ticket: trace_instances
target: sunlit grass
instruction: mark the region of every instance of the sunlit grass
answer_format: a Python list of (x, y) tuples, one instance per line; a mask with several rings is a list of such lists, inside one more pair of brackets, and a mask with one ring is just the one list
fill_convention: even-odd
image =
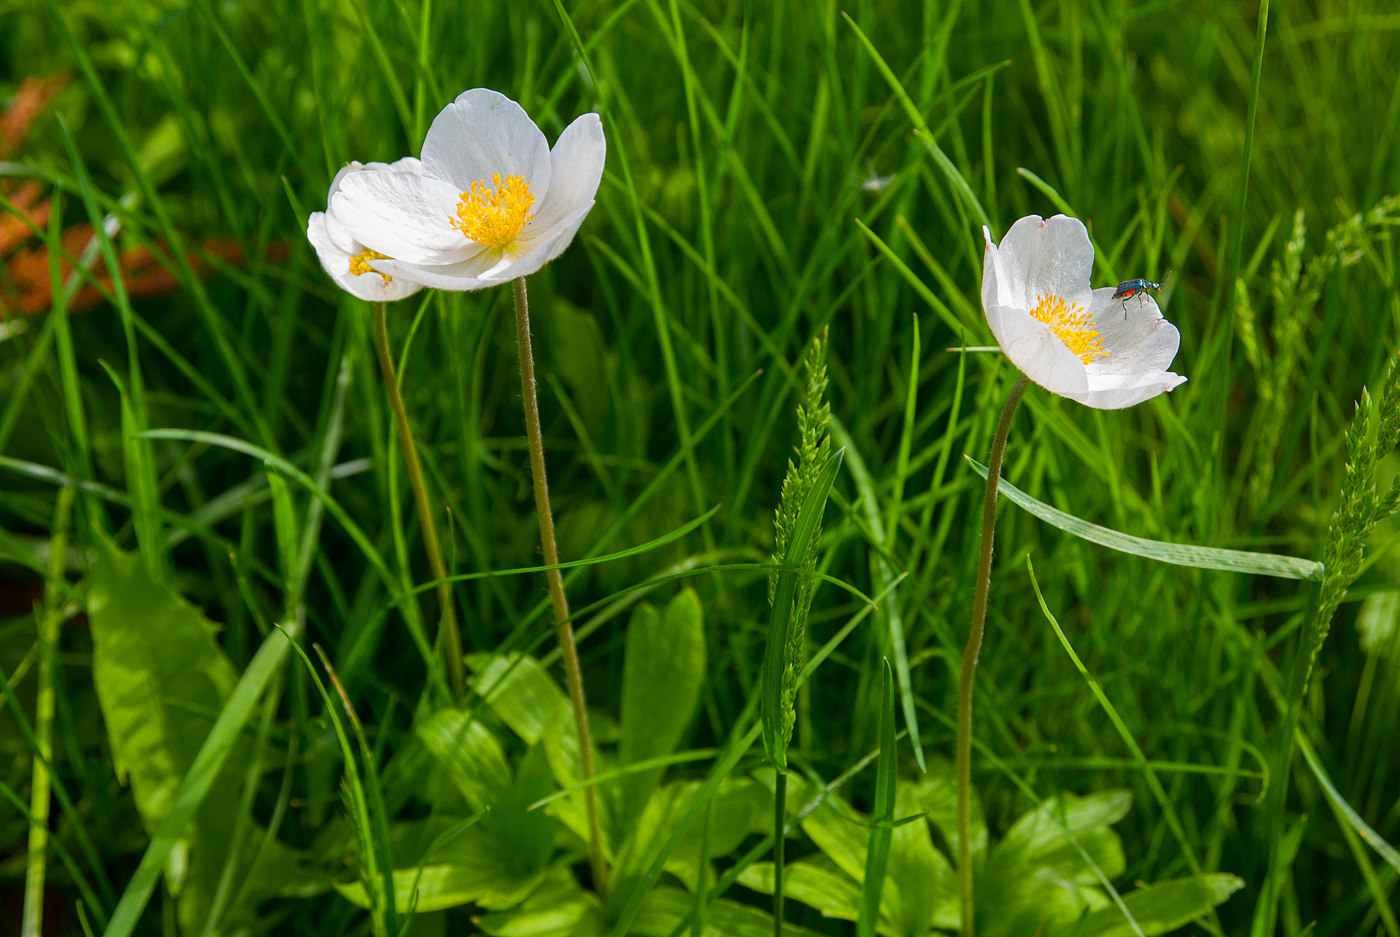
[[(478, 705), (472, 744), (501, 750), (515, 787), (477, 800), (454, 789), (423, 730), (449, 690), (428, 675), (438, 608), (375, 352), (370, 309), (325, 278), (303, 232), (341, 164), (416, 154), (432, 117), (463, 88), (491, 87), (519, 100), (551, 140), (581, 112), (602, 112), (610, 154), (597, 205), (569, 251), (531, 279), (542, 415), (561, 561), (624, 554), (565, 571), (604, 771), (622, 767), (632, 641), (693, 587), (703, 619), (704, 677), (674, 752), (716, 751), (666, 767), (666, 781), (708, 780), (757, 719), (777, 491), (794, 444), (803, 350), (827, 327), (833, 446), (846, 449), (819, 547), (818, 584), (807, 633), (816, 668), (798, 696), (789, 760), (802, 788), (831, 783), (880, 747), (882, 656), (894, 665), (897, 720), (934, 768), (952, 760), (957, 676), (973, 590), (982, 481), (962, 455), (984, 461), (999, 408), (1017, 375), (1000, 354), (956, 349), (991, 344), (979, 303), (983, 221), (998, 239), (1019, 215), (1065, 211), (1085, 220), (1096, 247), (1095, 287), (1146, 276), (1183, 340), (1174, 367), (1190, 382), (1133, 410), (1103, 412), (1029, 392), (1013, 428), (1003, 477), (1054, 509), (1137, 538), (1322, 559), (1363, 385), (1379, 398), (1400, 320), (1393, 241), (1400, 101), (1394, 15), (1384, 3), (1271, 6), (1253, 109), (1256, 8), (1204, 2), (853, 3), (643, 1), (524, 4), (365, 0), (336, 4), (61, 2), (0, 5), (0, 105), (30, 76), (68, 76), (19, 142), (4, 124), (0, 350), (0, 660), (17, 708), (0, 717), (0, 885), (23, 906), (31, 813), (49, 818), (45, 933), (76, 933), (124, 920), (141, 933), (365, 933), (405, 914), (386, 901), (432, 854), (517, 837), (525, 870), (543, 854), (589, 885), (578, 792), (562, 798), (549, 825), (524, 806), (562, 787), (568, 759), (543, 726)], [(1131, 791), (1117, 891), (1206, 871), (1238, 875), (1246, 886), (1191, 928), (1204, 933), (1397, 933), (1395, 868), (1357, 833), (1303, 758), (1284, 788), (1275, 768), (1294, 660), (1314, 600), (1306, 583), (1175, 566), (1105, 550), (1003, 503), (976, 697), (974, 781), (994, 844), (1040, 801)], [(561, 681), (531, 495), (509, 295), (424, 293), (389, 307), (390, 337), (452, 574), (468, 669), (508, 652), (543, 699)], [(113, 700), (99, 697), (92, 568), (107, 537), (215, 622), (208, 688), (152, 695), (183, 735), (145, 768), (175, 792), (208, 736), (227, 763), (202, 805), (194, 878), (176, 901), (162, 860), (137, 868), (159, 826), (114, 759)], [(1327, 637), (1297, 716), (1300, 736), (1340, 798), (1385, 842), (1400, 840), (1396, 655), (1357, 638), (1358, 600), (1396, 589), (1395, 522), (1380, 521)], [(752, 871), (773, 821), (762, 772), (698, 815), (726, 902), (771, 909)], [(472, 932), (510, 909), (464, 902), (417, 916), (413, 933)], [(835, 793), (866, 814), (877, 802), (873, 758)], [(677, 921), (694, 910), (691, 881), (669, 866), (660, 883)], [(364, 727), (331, 727), (338, 697), (312, 646), (320, 646)], [(52, 751), (54, 802), (34, 811), (35, 748)], [(853, 931), (789, 896), (789, 921), (821, 934)], [(787, 861), (817, 861), (818, 845), (794, 820)], [(294, 633), (328, 690), (323, 696), (273, 624)], [(901, 735), (900, 790), (928, 782)], [(595, 913), (614, 922), (633, 894), (616, 887)], [(666, 836), (617, 865), (640, 877)], [(731, 765), (736, 779), (762, 767), (757, 744)], [(738, 928), (731, 905), (714, 905), (705, 926)], [(1386, 491), (1398, 464), (1380, 451), (1375, 482)], [(639, 825), (645, 804), (629, 804), (609, 823)], [(343, 756), (360, 766), (342, 802)], [(1255, 111), (1245, 186), (1246, 122)]]

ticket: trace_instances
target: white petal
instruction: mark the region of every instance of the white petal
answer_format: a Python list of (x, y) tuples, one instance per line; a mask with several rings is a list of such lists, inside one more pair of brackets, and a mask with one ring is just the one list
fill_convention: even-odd
[(387, 281), (377, 273), (368, 273), (357, 276), (349, 272), (351, 255), (336, 245), (327, 233), (327, 216), (323, 213), (317, 212), (309, 215), (307, 233), (308, 239), (316, 250), (323, 268), (342, 289), (363, 300), (385, 302), (401, 299), (418, 291), (423, 286), (409, 279), (395, 276)]
[(1056, 295), (1087, 310), (1090, 303), (1090, 285), (1094, 252), (1085, 227), (1079, 220), (1060, 214), (1044, 220), (1031, 214), (1019, 219), (1006, 234), (998, 247), (1003, 268), (1008, 275), (1003, 286), (1003, 302), (1024, 303), (1026, 308), (1034, 308), (1042, 295)]
[(606, 146), (601, 119), (595, 112), (579, 116), (562, 132), (550, 154), (552, 170), (549, 190), (544, 200), (537, 203), (533, 218), (521, 233), (519, 240), (529, 250), (535, 243), (553, 238), (556, 233), (553, 229), (586, 205), (592, 205), (602, 177), (606, 153)]
[(358, 254), (365, 247), (357, 242), (346, 228), (339, 221), (332, 212), (328, 211), (325, 215), (324, 222), (327, 236), (336, 247), (348, 255)]
[(485, 274), (502, 266), (503, 252), (499, 249), (484, 249), (471, 257), (458, 263), (438, 265), (418, 265), (388, 260), (374, 260), (375, 266), (396, 277), (402, 275), (432, 288), (453, 291), (472, 291), (498, 285), (506, 281), (499, 278), (484, 279)]
[(346, 175), (332, 199), (330, 210), (355, 239), (378, 252), (393, 258), (413, 263), (439, 264), (458, 262), (480, 249), (450, 224), (459, 202), (459, 194), (453, 186), (424, 175), (386, 170), (367, 170)]
[(388, 260), (374, 260), (374, 267), (392, 275), (403, 275), (433, 288), (456, 291), (472, 291), (500, 285), (520, 277), (532, 275), (567, 248), (593, 205), (591, 200), (555, 226), (550, 237), (536, 242), (526, 253), (496, 249), (485, 249), (475, 256), (454, 264), (436, 265), (413, 264)]
[(1143, 374), (1129, 375), (1090, 375), (1086, 394), (1074, 396), (1081, 403), (1099, 409), (1119, 409), (1132, 406), (1172, 390), (1186, 381), (1187, 377), (1164, 371)]
[(508, 268), (501, 270), (497, 275), (505, 279), (511, 279), (532, 274), (563, 253), (571, 243), (577, 231), (594, 205), (593, 201), (589, 200), (554, 226), (548, 238), (534, 241), (528, 252), (511, 262)]
[(328, 191), (327, 199), (328, 205), (331, 198), (338, 190), (343, 179), (349, 174), (363, 170), (365, 165), (357, 161), (351, 161), (340, 169), (333, 178)]
[(1051, 330), (1048, 325), (1032, 317), (1024, 309), (994, 306), (995, 312), (988, 315), (989, 324), (996, 318), (999, 322), (998, 343), (1014, 365), (1033, 381), (1053, 393), (1076, 398), (1088, 391), (1084, 364)]
[[(992, 310), (1002, 305), (999, 295), (1000, 274), (997, 268), (998, 248), (992, 243), (989, 227), (983, 227), (985, 245), (981, 292), (984, 311), (990, 326)], [(992, 325), (993, 334), (998, 332), (997, 326)]]
[(1024, 289), (1014, 292), (1009, 288), (1008, 277), (998, 248), (991, 240), (989, 227), (983, 226), (985, 245), (982, 287), (982, 299), (985, 317), (994, 335), (1000, 344), (1002, 333), (1002, 308), (1022, 306)]
[(490, 180), (498, 172), (503, 178), (511, 173), (522, 177), (538, 201), (545, 197), (551, 184), (550, 154), (546, 138), (520, 105), (500, 93), (486, 89), (472, 89), (462, 93), (435, 118), (425, 138), (422, 150), (423, 169), (426, 174), (448, 182), (460, 193), (467, 190), (473, 182)]
[(1093, 291), (1090, 309), (1094, 327), (1099, 333), (1108, 356), (1097, 359), (1088, 366), (1090, 376), (1099, 375), (1126, 375), (1162, 372), (1169, 367), (1179, 348), (1180, 338), (1178, 330), (1163, 317), (1153, 297), (1142, 292), (1124, 301), (1111, 298), (1115, 288), (1102, 288)]

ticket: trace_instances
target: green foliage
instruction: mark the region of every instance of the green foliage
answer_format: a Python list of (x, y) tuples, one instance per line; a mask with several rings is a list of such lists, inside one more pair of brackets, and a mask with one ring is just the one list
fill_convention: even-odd
[[(617, 757), (619, 767), (672, 754), (692, 719), (706, 672), (705, 633), (700, 600), (694, 591), (687, 589), (677, 594), (661, 613), (647, 603), (640, 604), (632, 615), (627, 631), (620, 714), (620, 736)], [(615, 828), (624, 832), (647, 802), (664, 769), (658, 768), (628, 775), (618, 780), (615, 792), (618, 815)]]
[[(247, 739), (221, 732), (213, 736), (214, 718), (233, 695), (238, 676), (214, 640), (215, 628), (175, 592), (152, 579), (139, 556), (122, 552), (103, 538), (92, 574), (88, 602), (93, 642), (93, 681), (111, 746), (113, 770), (130, 786), (143, 825), (155, 835), (173, 809), (185, 812), (187, 777), (205, 754), (208, 741), (218, 745), (220, 762), (226, 764), (193, 804), (193, 822), (179, 830), (162, 861), (168, 890), (179, 898), (179, 915), (184, 927), (198, 927), (207, 917), (224, 863), (244, 864), (254, 857), (229, 853), (237, 813), (229, 808), (237, 801), (243, 761), (251, 754)], [(235, 918), (248, 916), (260, 901), (278, 894), (315, 894), (325, 888), (324, 877), (299, 865), (295, 854), (265, 832), (260, 839), (248, 879), (241, 884)]]
[[(978, 856), (977, 897), (977, 932), (992, 935), (1136, 934), (1123, 912), (1126, 907), (1145, 936), (1166, 933), (1210, 912), (1244, 884), (1233, 875), (1213, 874), (1145, 886), (1117, 899), (1105, 894), (1104, 884), (1124, 872), (1125, 862), (1120, 836), (1110, 828), (1127, 814), (1132, 799), (1128, 791), (1116, 790), (1080, 798), (1067, 794), (1043, 802), (1018, 818), (982, 862)], [(956, 929), (960, 922), (956, 873), (929, 836), (938, 802), (936, 787), (901, 784), (883, 898), (875, 932), (890, 937), (924, 937), (939, 929)], [(879, 816), (865, 817), (838, 797), (830, 797), (804, 821), (804, 829), (822, 852), (786, 869), (785, 893), (833, 918), (857, 920), (871, 846), (882, 832)], [(746, 886), (762, 892), (773, 891), (773, 865), (752, 865), (740, 878)], [(929, 778), (952, 784), (949, 766), (933, 763)]]
[[(1030, 390), (1007, 448), (1006, 483), (1055, 516), (1169, 547), (1185, 566), (1106, 548), (1011, 506), (1001, 511), (976, 699), (973, 847), (981, 933), (1076, 935), (1196, 930), (1230, 936), (1395, 934), (1393, 848), (1400, 837), (1400, 655), (1394, 653), (1400, 404), (1394, 358), (1400, 55), (1387, 2), (1272, 4), (1265, 30), (1256, 4), (1047, 0), (974, 3), (616, 0), (457, 4), (417, 0), (269, 3), (58, 0), (0, 5), (0, 174), (0, 669), (8, 688), (0, 735), (0, 889), (45, 911), (42, 933), (93, 934), (136, 935), (771, 934), (772, 830), (786, 828), (788, 929), (836, 937), (858, 919), (880, 772), (884, 657), (892, 662), (903, 736), (878, 934), (955, 931), (951, 685), (973, 590), (978, 474), (1009, 376), (980, 312), (981, 223), (999, 238), (1024, 213), (1082, 217), (1096, 243), (1094, 286), (1149, 276), (1183, 341), (1174, 367), (1191, 381), (1149, 405), (1102, 414)], [(389, 308), (389, 330), (454, 583), (471, 689), (452, 697), (433, 630), (428, 566), (378, 372), (367, 306), (337, 292), (304, 237), (344, 162), (416, 156), (433, 115), (461, 90), (479, 85), (517, 98), (552, 141), (580, 113), (602, 113), (609, 159), (596, 204), (569, 250), (530, 280), (549, 477), (598, 753), (605, 849), (618, 880), (602, 895), (588, 873), (578, 744), (541, 582), (508, 290), (425, 294)], [(47, 857), (27, 852), (42, 760), (52, 764)], [(68, 77), (17, 140), (26, 77)], [(769, 762), (787, 770), (786, 813), (775, 815)], [(1255, 559), (1218, 571), (1190, 543)], [(796, 536), (811, 484), (829, 470), (830, 487)], [(1084, 815), (1074, 847), (1052, 822)], [(1316, 571), (1324, 581), (1289, 581), (1268, 570)], [(72, 498), (66, 549), (55, 518)], [(305, 667), (275, 622), (317, 663)]]

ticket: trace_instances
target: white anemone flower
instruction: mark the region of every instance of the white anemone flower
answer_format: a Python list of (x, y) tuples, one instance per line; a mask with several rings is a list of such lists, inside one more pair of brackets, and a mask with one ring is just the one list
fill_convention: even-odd
[(982, 295), (985, 317), (1002, 350), (1028, 378), (1051, 392), (1099, 409), (1118, 409), (1134, 405), (1178, 387), (1187, 378), (1165, 370), (1171, 363), (1181, 342), (1178, 330), (1164, 318), (1153, 297), (1141, 292), (1125, 301), (1113, 299), (1114, 288), (1090, 289), (1094, 251), (1085, 227), (1079, 220), (1059, 214), (1046, 220), (1034, 215), (1019, 218), (997, 246), (986, 229)]
[(436, 117), (423, 141), (421, 174), (386, 171), (356, 173), (347, 177), (332, 199), (332, 210), (356, 239), (388, 259), (375, 262), (375, 269), (443, 290), (480, 290), (531, 274), (566, 250), (593, 204), (603, 170), (606, 150), (601, 120), (595, 112), (580, 116), (564, 130), (551, 151), (544, 135), (518, 103), (492, 90), (474, 89), (463, 93)]
[(350, 233), (335, 213), (331, 203), (345, 179), (353, 174), (370, 171), (421, 175), (422, 169), (419, 159), (407, 157), (390, 164), (375, 162), (366, 164), (351, 162), (337, 173), (330, 186), (327, 197), (328, 211), (311, 213), (308, 219), (307, 236), (313, 246), (324, 269), (340, 287), (358, 298), (373, 302), (387, 302), (404, 298), (422, 289), (422, 284), (403, 276), (380, 270), (376, 264), (386, 256), (367, 247)]

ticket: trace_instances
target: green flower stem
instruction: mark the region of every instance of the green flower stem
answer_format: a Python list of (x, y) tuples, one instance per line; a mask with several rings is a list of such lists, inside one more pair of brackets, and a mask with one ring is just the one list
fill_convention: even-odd
[(71, 485), (59, 489), (50, 548), (50, 567), (43, 613), (40, 617), (38, 684), (34, 730), (39, 756), (33, 760), (30, 811), (34, 820), (30, 826), (25, 890), (21, 926), (21, 937), (39, 937), (43, 930), (43, 900), (45, 889), (51, 786), (46, 764), (52, 764), (52, 742), (55, 705), (55, 683), (54, 666), (66, 599), (63, 592), (68, 530), (75, 490)]
[(774, 815), (774, 841), (773, 848), (774, 870), (773, 912), (775, 937), (782, 937), (784, 922), (784, 888), (783, 875), (785, 859), (785, 828), (787, 780), (786, 771), (778, 771), (775, 776)]
[(984, 631), (992, 557), (997, 489), (1005, 447), (1014, 414), (1029, 382), (1025, 374), (1020, 374), (1003, 407), (992, 445), (989, 459), (971, 625), (961, 664), (958, 702), (956, 752), (958, 868), (963, 937), (974, 937), (973, 877), (971, 859), (970, 820), (972, 713), (973, 679)]
[(436, 528), (434, 512), (424, 480), (406, 410), (400, 390), (387, 330), (386, 303), (373, 303), (376, 347), (388, 394), (416, 505), (432, 575), (435, 580), (441, 615), (440, 629), (443, 636), (450, 685), (455, 693), (465, 688), (463, 655), (447, 571)]
[[(525, 278), (513, 280), (514, 299), (522, 393), (533, 484), (544, 562), (548, 567), (559, 564), (549, 495), (539, 415)], [(595, 776), (593, 751), (580, 665), (561, 571), (555, 567), (546, 573), (566, 675), (568, 692), (574, 713), (579, 740), (582, 780), (585, 784)], [(586, 807), (590, 834), (589, 843), (590, 862), (596, 889), (600, 895), (606, 892), (607, 870), (602, 851), (596, 785), (585, 789)]]

